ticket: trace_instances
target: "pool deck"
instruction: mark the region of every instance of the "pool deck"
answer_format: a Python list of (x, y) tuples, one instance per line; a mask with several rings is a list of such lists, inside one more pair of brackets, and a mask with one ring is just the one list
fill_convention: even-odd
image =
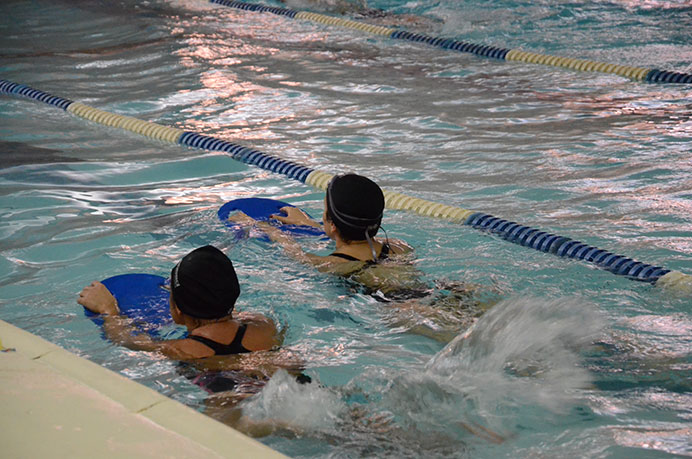
[(152, 458), (229, 458), (233, 457), (280, 458), (285, 456), (221, 423), (159, 393), (65, 350), (38, 337), (0, 320), (0, 438), (2, 442), (2, 457), (13, 458), (49, 457), (54, 458)]

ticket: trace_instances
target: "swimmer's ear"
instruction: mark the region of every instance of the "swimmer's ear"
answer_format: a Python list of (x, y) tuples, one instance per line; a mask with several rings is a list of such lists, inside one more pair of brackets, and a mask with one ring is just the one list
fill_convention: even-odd
[(172, 292), (169, 297), (169, 303), (171, 311), (177, 313), (177, 314), (181, 314), (181, 312), (176, 303), (173, 297), (173, 296)]

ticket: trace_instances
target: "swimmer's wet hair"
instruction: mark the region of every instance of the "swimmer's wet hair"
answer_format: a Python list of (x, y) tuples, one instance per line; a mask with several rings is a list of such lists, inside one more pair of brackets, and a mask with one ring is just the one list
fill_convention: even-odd
[(171, 271), (171, 292), (175, 303), (180, 311), (194, 318), (203, 319), (218, 319), (230, 315), (240, 292), (240, 288), (237, 276), (231, 260), (222, 252), (213, 246), (208, 245), (194, 250), (185, 256)]
[(349, 241), (358, 241), (365, 240), (376, 235), (379, 229), (382, 219), (385, 202), (383, 192), (377, 184), (366, 177), (354, 174), (337, 175), (330, 181), (327, 190), (327, 216), (335, 225), (343, 239)]

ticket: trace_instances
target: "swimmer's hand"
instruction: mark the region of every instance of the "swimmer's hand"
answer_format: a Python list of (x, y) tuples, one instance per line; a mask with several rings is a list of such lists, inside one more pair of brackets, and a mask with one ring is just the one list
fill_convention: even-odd
[[(299, 244), (290, 236), (283, 232), (278, 228), (272, 225), (267, 221), (256, 221), (242, 212), (238, 212), (228, 219), (239, 224), (250, 228), (255, 227), (265, 234), (274, 242), (278, 243), (283, 246), (287, 254), (304, 262), (308, 262), (308, 255), (304, 252)], [(311, 221), (308, 216), (298, 209), (291, 207), (284, 207), (280, 209), (288, 215), (285, 217), (278, 215), (271, 215), (270, 217), (283, 223), (292, 224), (306, 224), (311, 226), (320, 227), (319, 223)], [(293, 223), (296, 221), (300, 223)]]
[(82, 290), (77, 301), (81, 305), (93, 312), (98, 314), (113, 315), (119, 315), (119, 311), (115, 297), (110, 292), (101, 282), (94, 281)]
[(270, 215), (270, 218), (274, 219), (284, 224), (303, 226), (309, 226), (321, 228), (321, 225), (317, 222), (313, 220), (304, 212), (298, 208), (289, 206), (285, 206), (280, 209), (286, 216), (275, 214)]
[(272, 239), (272, 231), (278, 231), (278, 229), (271, 227), (268, 222), (262, 221), (258, 221), (249, 216), (241, 211), (239, 211), (228, 217), (228, 221), (235, 223), (248, 235), (252, 236), (254, 231), (258, 229), (263, 231)]
[(228, 220), (242, 225), (251, 226), (256, 224), (257, 222), (256, 220), (242, 212), (243, 211), (239, 211), (228, 217)]

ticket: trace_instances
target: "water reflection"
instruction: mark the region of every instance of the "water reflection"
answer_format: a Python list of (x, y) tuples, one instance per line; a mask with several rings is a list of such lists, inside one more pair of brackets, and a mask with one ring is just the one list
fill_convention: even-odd
[[(552, 321), (549, 307), (542, 317), (523, 301), (509, 303), (513, 318), (477, 346), (465, 346), (427, 371), (424, 364), (440, 347), (386, 327), (376, 306), (354, 296), (343, 287), (282, 257), (271, 245), (253, 240), (233, 241), (213, 213), (221, 202), (243, 196), (309, 197), (311, 209), (321, 209), (321, 197), (284, 179), (196, 151), (161, 145), (74, 119), (25, 100), (3, 99), (2, 132), (9, 142), (35, 147), (29, 156), (13, 159), (20, 167), (2, 170), (3, 243), (0, 285), (3, 316), (86, 353), (99, 362), (199, 408), (204, 396), (167, 366), (142, 354), (124, 354), (108, 344), (74, 306), (74, 292), (94, 277), (127, 270), (160, 271), (191, 245), (222, 243), (242, 269), (247, 304), (261, 308), (287, 325), (287, 346), (307, 358), (311, 373), (325, 385), (297, 396), (280, 378), (263, 406), (271, 416), (278, 400), (288, 402), (281, 415), (301, 414), (316, 441), (279, 443), (288, 455), (432, 456), (517, 456), (533, 445), (529, 455), (554, 456), (571, 448), (593, 456), (618, 445), (683, 454), (690, 416), (688, 298), (674, 302), (651, 287), (634, 283), (451, 224), (394, 212), (388, 224), (415, 242), (423, 269), (442, 277), (500, 284), (504, 295), (529, 293), (560, 298), (584, 295), (586, 302), (564, 302), (576, 314), (591, 301), (614, 318), (601, 322), (622, 331), (603, 341), (606, 349), (584, 356), (574, 347), (557, 345), (556, 328), (579, 334), (587, 329), (580, 320)], [(184, 2), (154, 6), (138, 16), (139, 2), (124, 2), (130, 21), (74, 22), (76, 32), (65, 29), (66, 15), (54, 18), (55, 7), (31, 10), (4, 55), (10, 77), (108, 110), (113, 104), (130, 114), (227, 139), (305, 159), (326, 169), (351, 169), (370, 174), (401, 192), (476, 209), (594, 239), (607, 239), (643, 261), (675, 262), (684, 270), (689, 257), (690, 115), (688, 87), (646, 85), (621, 78), (486, 60), (276, 17)], [(689, 46), (673, 44), (672, 27), (633, 20), (611, 35), (615, 16), (611, 7), (598, 16), (601, 3), (554, 6), (548, 2), (497, 5), (446, 2), (411, 7), (434, 13), (456, 7), (461, 29), (450, 23), (448, 34), (487, 38), (489, 43), (513, 46), (513, 37), (524, 37), (522, 44), (575, 50), (601, 42), (591, 53), (612, 56), (609, 42), (633, 63), (660, 62), (670, 67), (688, 65)], [(58, 151), (91, 163), (56, 164)], [(499, 450), (484, 428), (508, 439)], [(636, 44), (663, 35), (671, 44)], [(99, 43), (81, 46), (89, 34), (101, 34)], [(101, 16), (103, 4), (79, 1)], [(170, 10), (203, 8), (202, 12), (172, 15)], [(344, 404), (361, 408), (366, 414), (339, 411)], [(674, 24), (684, 33), (687, 19), (681, 15)], [(89, 67), (89, 72), (74, 71), (78, 63)], [(53, 164), (40, 165), (43, 152)], [(665, 5), (675, 2), (624, 2)], [(566, 31), (580, 19), (584, 26)]]

